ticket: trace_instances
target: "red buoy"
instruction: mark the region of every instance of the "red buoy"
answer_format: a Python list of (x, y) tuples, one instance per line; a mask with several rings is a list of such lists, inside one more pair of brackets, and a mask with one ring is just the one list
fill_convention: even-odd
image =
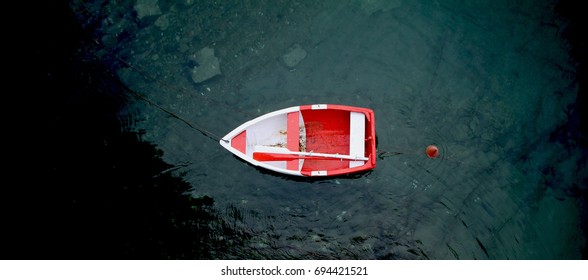
[(429, 158), (436, 158), (439, 154), (439, 150), (437, 146), (433, 145), (429, 145), (426, 149), (426, 153)]

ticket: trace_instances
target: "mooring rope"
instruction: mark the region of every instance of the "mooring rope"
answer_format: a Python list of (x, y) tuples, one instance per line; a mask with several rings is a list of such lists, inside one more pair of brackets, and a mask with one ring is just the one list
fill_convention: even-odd
[[(125, 87), (132, 96), (136, 98), (144, 101), (149, 104), (166, 113), (172, 117), (184, 123), (189, 126), (189, 127), (198, 131), (207, 137), (218, 142), (222, 140), (223, 141), (228, 143), (228, 140), (222, 139), (221, 137), (199, 125), (190, 122), (176, 114), (170, 110), (165, 108), (143, 95), (125, 86)], [(126, 61), (110, 51), (103, 45), (95, 39), (91, 40), (98, 46), (102, 49), (106, 50), (108, 53), (110, 55), (123, 64), (144, 77), (154, 81), (167, 88), (171, 90), (171, 91), (180, 92), (180, 89), (161, 80), (142, 70)], [(210, 98), (204, 95), (199, 95), (208, 100), (227, 106), (229, 106), (216, 100)], [(232, 108), (230, 109), (232, 110), (241, 112)], [(185, 89), (181, 92), (188, 92)]]
[(144, 96), (134, 91), (130, 90), (129, 90), (131, 94), (137, 98), (142, 100), (164, 112), (184, 123), (189, 126), (189, 127), (198, 131), (207, 137), (218, 142), (219, 141), (221, 140), (227, 142), (229, 141), (223, 139), (217, 135), (207, 130), (202, 127), (192, 123), (184, 119), (176, 114), (152, 101)]
[(399, 152), (393, 152), (383, 151), (378, 153), (378, 158), (382, 160), (386, 158), (387, 157), (399, 155), (403, 155), (405, 153)]

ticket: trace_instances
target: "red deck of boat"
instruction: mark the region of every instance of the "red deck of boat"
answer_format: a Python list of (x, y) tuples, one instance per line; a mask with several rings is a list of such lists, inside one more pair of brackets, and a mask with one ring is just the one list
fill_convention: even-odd
[[(327, 110), (301, 110), (306, 130), (306, 152), (310, 151), (319, 153), (338, 154), (344, 155), (349, 153), (350, 131), (350, 112), (341, 110)], [(349, 167), (349, 162), (340, 160), (305, 160), (301, 172), (309, 172), (319, 170), (335, 170), (344, 169)]]
[(246, 153), (246, 130), (233, 138), (231, 142), (231, 146), (237, 150), (244, 154)]

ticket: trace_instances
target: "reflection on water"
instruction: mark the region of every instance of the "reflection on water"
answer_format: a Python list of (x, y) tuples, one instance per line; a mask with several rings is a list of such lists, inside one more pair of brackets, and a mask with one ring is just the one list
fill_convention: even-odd
[[(287, 259), (585, 259), (585, 147), (578, 127), (576, 70), (558, 34), (565, 26), (550, 3), (495, 1), (489, 4), (444, 2), (435, 4), (401, 1), (323, 1), (319, 3), (259, 2), (137, 1), (134, 5), (95, 1), (71, 1), (79, 25), (93, 35), (81, 44), (80, 53), (94, 55), (75, 66), (82, 78), (73, 87), (97, 94), (61, 117), (72, 122), (63, 126), (63, 140), (80, 134), (66, 129), (70, 125), (86, 132), (75, 147), (92, 152), (92, 156), (70, 155), (66, 144), (58, 145), (55, 180), (64, 182), (62, 202), (70, 206), (48, 213), (66, 215), (54, 237), (60, 245), (49, 245), (49, 237), (34, 243), (47, 251), (63, 246), (65, 258)], [(220, 136), (243, 122), (273, 110), (308, 103), (338, 103), (372, 108), (376, 114), (379, 152), (383, 153), (375, 170), (353, 176), (315, 180), (283, 176), (259, 170), (234, 157), (186, 122), (197, 124)], [(198, 63), (189, 59), (205, 47), (213, 48), (223, 73), (196, 84), (191, 75)], [(304, 50), (305, 57), (286, 67), (282, 58), (294, 45)], [(81, 246), (72, 246), (63, 231), (89, 237)], [(439, 158), (427, 158), (424, 148), (432, 143), (440, 148)], [(51, 210), (51, 203), (41, 204)]]

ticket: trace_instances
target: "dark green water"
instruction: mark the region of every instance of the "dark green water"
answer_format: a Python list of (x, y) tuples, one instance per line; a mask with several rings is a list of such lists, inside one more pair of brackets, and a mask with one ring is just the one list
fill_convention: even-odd
[[(106, 1), (73, 1), (56, 9), (65, 16), (39, 29), (39, 37), (33, 36), (33, 61), (41, 65), (34, 73), (53, 93), (34, 98), (40, 105), (33, 107), (43, 121), (38, 132), (26, 131), (27, 140), (42, 138), (41, 144), (27, 146), (27, 158), (14, 189), (20, 199), (7, 204), (7, 227), (11, 232), (4, 259), (95, 259), (586, 259), (586, 132), (579, 128), (585, 121), (582, 85), (584, 41), (574, 31), (575, 7), (564, 1), (466, 1), (321, 1), (258, 1), (252, 2), (176, 1), (130, 1), (123, 4)], [(234, 158), (213, 139), (255, 116), (285, 107), (318, 103), (334, 103), (373, 108), (376, 114), (379, 151), (402, 153), (380, 159), (374, 171), (349, 177), (308, 180), (264, 172)], [(190, 71), (199, 65), (193, 59), (203, 47), (213, 48), (222, 74), (195, 84)], [(295, 45), (307, 53), (295, 66), (287, 67), (282, 58)], [(423, 150), (432, 143), (441, 148), (441, 157), (429, 160)], [(68, 40), (55, 40), (49, 33), (59, 29)], [(22, 238), (23, 232), (33, 232), (36, 238)]]

